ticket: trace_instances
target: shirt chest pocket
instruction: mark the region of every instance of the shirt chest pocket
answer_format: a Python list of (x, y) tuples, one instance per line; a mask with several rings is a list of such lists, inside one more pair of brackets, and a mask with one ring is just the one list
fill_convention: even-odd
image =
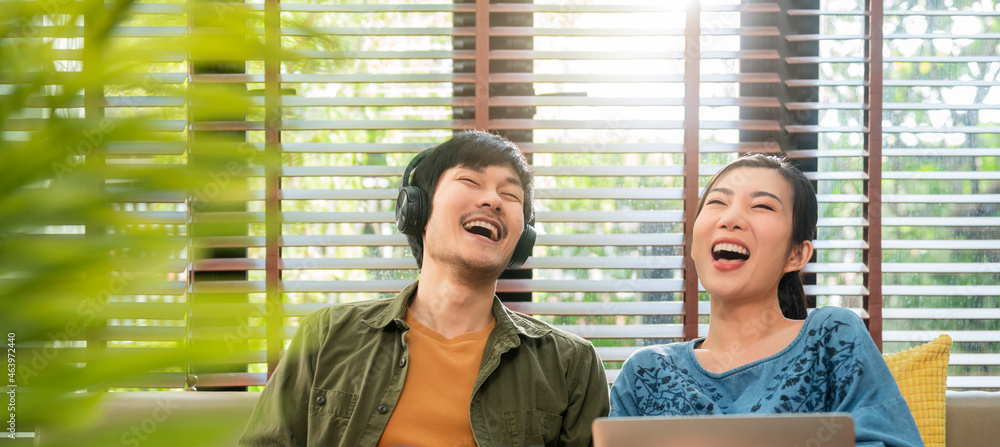
[(351, 419), (360, 397), (356, 394), (338, 391), (327, 390), (313, 387), (310, 391), (310, 414), (326, 415)]
[(530, 410), (517, 410), (504, 412), (504, 416), (509, 439), (509, 445), (531, 447), (556, 444), (560, 435), (562, 424), (562, 416), (538, 410)]
[(356, 409), (359, 398), (357, 394), (322, 389), (313, 387), (310, 391), (309, 412), (306, 444), (332, 446), (344, 445), (341, 441), (343, 440), (352, 416)]

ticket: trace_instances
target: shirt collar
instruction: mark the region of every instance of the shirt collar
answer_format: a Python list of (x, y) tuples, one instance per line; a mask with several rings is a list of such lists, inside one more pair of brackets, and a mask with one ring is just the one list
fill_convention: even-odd
[(383, 329), (394, 321), (398, 321), (398, 324), (402, 324), (410, 297), (417, 288), (418, 282), (413, 282), (402, 290), (396, 297), (392, 298), (390, 303), (378, 314), (370, 318), (361, 321), (367, 325), (375, 329)]

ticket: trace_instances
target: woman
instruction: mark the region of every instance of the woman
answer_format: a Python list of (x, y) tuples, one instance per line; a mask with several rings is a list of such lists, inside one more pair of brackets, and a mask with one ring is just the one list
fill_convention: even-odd
[(846, 412), (853, 416), (858, 445), (917, 446), (923, 445), (910, 411), (886, 365), (860, 318), (846, 308), (822, 307), (806, 316), (805, 296), (799, 273), (812, 257), (817, 218), (817, 202), (812, 186), (800, 171), (776, 157), (753, 154), (726, 165), (708, 184), (697, 213), (691, 240), (691, 253), (700, 281), (711, 297), (711, 325), (705, 339), (642, 348), (626, 361), (611, 390), (612, 416), (682, 415), (758, 413)]

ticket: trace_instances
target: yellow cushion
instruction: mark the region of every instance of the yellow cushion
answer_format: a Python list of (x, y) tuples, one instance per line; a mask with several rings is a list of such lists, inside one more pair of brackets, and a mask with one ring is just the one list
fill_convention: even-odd
[(927, 447), (945, 447), (945, 398), (947, 371), (952, 340), (947, 334), (943, 334), (930, 342), (901, 352), (883, 355), (886, 362), (912, 412), (923, 441)]

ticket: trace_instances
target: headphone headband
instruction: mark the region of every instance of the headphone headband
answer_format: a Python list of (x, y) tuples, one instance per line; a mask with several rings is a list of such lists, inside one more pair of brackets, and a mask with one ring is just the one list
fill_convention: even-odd
[(409, 186), (409, 181), (411, 174), (412, 170), (419, 164), (420, 160), (426, 156), (426, 154), (432, 149), (427, 149), (417, 154), (408, 164), (405, 169), (401, 180), (401, 184), (400, 188), (404, 188)]

